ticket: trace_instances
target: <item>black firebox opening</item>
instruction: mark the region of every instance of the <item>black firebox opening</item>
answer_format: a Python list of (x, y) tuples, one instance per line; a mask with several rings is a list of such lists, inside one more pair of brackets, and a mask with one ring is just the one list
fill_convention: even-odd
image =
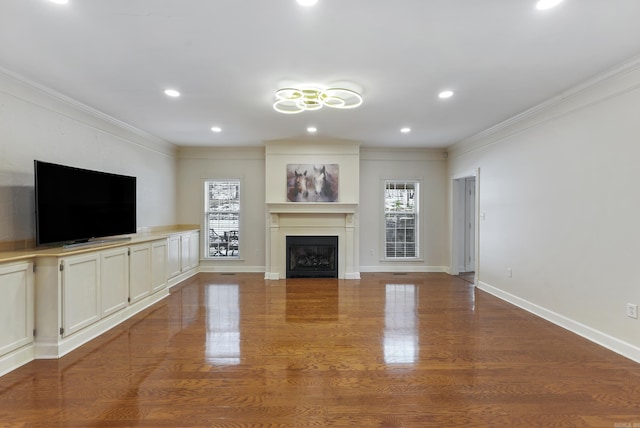
[(338, 278), (338, 236), (286, 236), (287, 269), (286, 278), (298, 278), (302, 277), (313, 278)]

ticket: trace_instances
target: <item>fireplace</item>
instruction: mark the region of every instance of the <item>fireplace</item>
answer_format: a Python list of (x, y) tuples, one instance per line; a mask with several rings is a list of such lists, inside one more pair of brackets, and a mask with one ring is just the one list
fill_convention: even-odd
[(338, 278), (338, 236), (286, 236), (286, 278)]

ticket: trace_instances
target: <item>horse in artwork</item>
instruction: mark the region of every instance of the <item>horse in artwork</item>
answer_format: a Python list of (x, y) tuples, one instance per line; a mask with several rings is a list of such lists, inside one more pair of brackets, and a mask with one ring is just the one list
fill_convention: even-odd
[(308, 199), (320, 202), (334, 202), (337, 200), (338, 190), (338, 185), (337, 181), (327, 170), (326, 166), (313, 166), (313, 172), (307, 179)]
[(307, 187), (308, 179), (306, 170), (300, 173), (296, 170), (289, 184), (287, 197), (289, 201), (294, 202), (306, 200), (309, 194)]
[(338, 199), (338, 175), (337, 165), (297, 165), (288, 169), (287, 176), (287, 200), (290, 202), (336, 202)]

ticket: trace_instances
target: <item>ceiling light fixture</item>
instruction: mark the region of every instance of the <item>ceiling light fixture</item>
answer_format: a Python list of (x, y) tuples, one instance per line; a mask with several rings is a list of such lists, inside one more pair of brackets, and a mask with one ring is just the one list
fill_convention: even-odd
[(212, 132), (217, 133), (218, 133), (222, 131), (222, 128), (217, 126), (213, 126), (211, 129)]
[(445, 90), (441, 92), (440, 92), (438, 96), (442, 99), (446, 99), (452, 97), (454, 93), (454, 92), (450, 90)]
[(405, 128), (401, 128), (400, 131), (402, 133), (407, 133), (411, 132), (411, 128), (407, 127), (403, 127)]
[(51, 2), (57, 4), (62, 4), (60, 5), (68, 4), (68, 0), (48, 0)]
[(316, 4), (318, 0), (297, 0), (298, 4), (299, 4), (303, 6), (312, 6)]
[(361, 105), (363, 101), (362, 96), (356, 92), (349, 89), (341, 88), (330, 88), (324, 89), (314, 86), (301, 86), (278, 89), (275, 93), (276, 100), (273, 105), (273, 108), (280, 113), (289, 114), (294, 114), (306, 111), (320, 110), (324, 106), (337, 109), (348, 109), (355, 108)]
[(536, 9), (540, 10), (544, 10), (552, 8), (560, 4), (563, 0), (539, 0), (536, 4)]
[(164, 92), (167, 96), (172, 97), (178, 97), (180, 96), (180, 92), (174, 89), (166, 89)]
[(317, 132), (317, 128), (312, 126), (311, 126), (307, 128), (307, 130), (309, 133), (313, 133)]

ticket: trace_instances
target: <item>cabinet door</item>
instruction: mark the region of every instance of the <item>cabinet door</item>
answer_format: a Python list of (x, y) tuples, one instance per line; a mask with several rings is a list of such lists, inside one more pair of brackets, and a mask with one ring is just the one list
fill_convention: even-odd
[(200, 250), (199, 234), (198, 232), (194, 232), (190, 234), (190, 238), (189, 265), (190, 268), (194, 268), (198, 267), (199, 263), (199, 248)]
[(167, 268), (168, 272), (167, 274), (169, 278), (177, 276), (181, 271), (181, 265), (180, 260), (181, 256), (180, 241), (180, 235), (173, 235), (168, 238), (168, 250), (167, 248), (168, 255)]
[(0, 292), (2, 296), (0, 300), (0, 356), (32, 342), (33, 338), (34, 318), (34, 299), (33, 272), (32, 263), (19, 263), (21, 264), (0, 266)]
[(129, 271), (128, 248), (118, 248), (116, 249), (102, 252), (101, 257), (101, 282), (100, 286), (101, 294), (101, 316), (106, 316), (126, 307), (129, 294)]
[(180, 236), (181, 256), (181, 270), (182, 272), (186, 271), (190, 269), (190, 255), (191, 247), (190, 243), (191, 239), (190, 238), (190, 234), (184, 234)]
[(86, 255), (77, 256), (61, 259), (61, 269), (63, 308), (63, 336), (67, 336), (99, 320), (101, 315), (99, 282), (100, 278), (100, 256), (98, 252)]
[(152, 272), (151, 270), (152, 293), (163, 289), (167, 284), (167, 251), (168, 247), (167, 240), (162, 240), (151, 243), (151, 250), (152, 253), (151, 258)]
[(130, 259), (129, 292), (130, 302), (133, 303), (147, 296), (151, 293), (151, 247), (149, 243), (135, 245), (130, 247)]

